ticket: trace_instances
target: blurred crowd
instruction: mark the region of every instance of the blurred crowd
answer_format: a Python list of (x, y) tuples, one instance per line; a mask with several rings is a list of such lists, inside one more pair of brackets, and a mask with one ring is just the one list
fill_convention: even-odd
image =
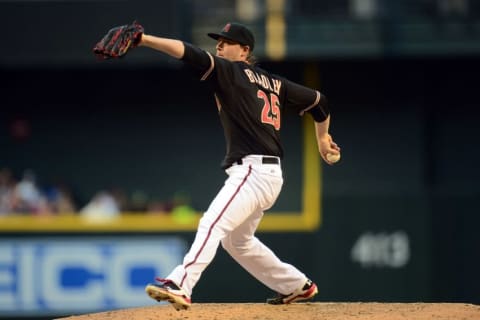
[(0, 215), (13, 214), (48, 215), (57, 214), (68, 214), (76, 211), (74, 203), (68, 189), (60, 185), (41, 189), (37, 184), (34, 172), (30, 170), (25, 171), (20, 179), (16, 179), (12, 171), (8, 168), (2, 168), (0, 171)]
[(160, 214), (192, 213), (196, 211), (191, 207), (189, 196), (182, 192), (178, 192), (169, 201), (162, 201), (151, 199), (144, 193), (140, 191), (133, 192), (129, 197), (125, 192), (118, 188), (111, 190), (100, 190), (84, 203), (75, 199), (69, 187), (63, 183), (59, 183), (47, 185), (40, 185), (35, 174), (32, 170), (25, 170), (18, 179), (9, 168), (0, 168), (0, 216), (11, 215), (42, 215), (46, 216), (59, 215), (81, 215), (89, 217), (113, 217), (125, 212)]

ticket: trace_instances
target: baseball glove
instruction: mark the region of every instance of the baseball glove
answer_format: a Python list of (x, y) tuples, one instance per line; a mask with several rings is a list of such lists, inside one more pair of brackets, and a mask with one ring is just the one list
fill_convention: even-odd
[(113, 28), (97, 43), (93, 49), (94, 54), (101, 59), (118, 58), (125, 56), (128, 51), (136, 47), (139, 43), (145, 28), (136, 21), (131, 24), (125, 25)]

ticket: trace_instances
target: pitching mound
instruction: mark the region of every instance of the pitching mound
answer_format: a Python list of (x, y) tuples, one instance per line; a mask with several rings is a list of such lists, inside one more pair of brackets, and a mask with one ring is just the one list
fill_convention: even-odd
[(449, 319), (480, 320), (480, 306), (468, 304), (450, 303), (302, 303), (278, 306), (256, 303), (237, 303), (219, 304), (211, 303), (207, 304), (193, 304), (190, 310), (184, 311), (177, 311), (168, 305), (126, 309), (97, 313), (62, 318), (62, 320), (161, 320), (204, 319), (230, 320), (285, 320), (289, 319), (300, 320), (347, 320), (351, 319), (360, 320), (445, 320)]

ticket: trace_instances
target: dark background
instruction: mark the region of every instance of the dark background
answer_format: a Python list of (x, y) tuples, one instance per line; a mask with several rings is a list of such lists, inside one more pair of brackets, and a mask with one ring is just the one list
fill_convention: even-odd
[[(270, 60), (260, 44), (258, 54), (264, 68), (304, 84), (307, 68), (318, 68), (320, 89), (330, 99), (332, 114), (331, 134), (342, 148), (342, 161), (334, 166), (323, 166), (323, 192), (322, 225), (317, 231), (309, 233), (265, 233), (258, 236), (283, 259), (296, 265), (317, 282), (320, 301), (415, 301), (480, 303), (479, 179), (478, 78), (480, 63), (478, 44), (478, 13), (472, 0), (467, 16), (446, 17), (411, 9), (416, 7), (406, 0), (403, 16), (383, 13), (367, 20), (356, 20), (333, 5), (330, 15), (313, 23), (315, 2), (289, 2), (291, 30), (305, 30), (300, 34), (290, 35), (288, 55), (281, 61)], [(127, 2), (34, 3), (10, 2), (0, 4), (2, 19), (10, 26), (16, 21), (24, 21), (20, 28), (8, 34), (0, 55), (0, 88), (2, 100), (0, 115), (0, 167), (10, 167), (18, 177), (27, 168), (34, 169), (41, 182), (62, 181), (70, 185), (79, 203), (84, 203), (99, 189), (115, 186), (131, 191), (140, 188), (159, 197), (170, 197), (172, 192), (187, 189), (196, 207), (205, 208), (225, 179), (219, 167), (224, 150), (222, 132), (211, 95), (175, 61), (146, 49), (138, 49), (121, 61), (97, 62), (89, 48), (110, 27), (138, 18), (154, 33), (195, 41), (193, 33), (208, 24), (196, 25), (186, 17), (205, 14), (195, 2), (147, 6), (143, 1), (137, 5)], [(204, 274), (196, 289), (194, 301), (261, 301), (271, 293), (238, 266), (220, 249), (216, 259)], [(363, 265), (351, 257), (352, 248), (362, 235), (386, 236), (399, 233), (409, 235), (410, 255), (407, 265), (396, 268), (383, 264)], [(283, 133), (287, 154), (285, 165), (286, 183), (277, 207), (287, 210), (298, 210), (300, 191), (299, 119), (289, 114)], [(12, 135), (12, 126), (19, 120), (28, 125), (29, 135), (19, 140)], [(365, 37), (360, 48), (358, 34), (369, 27), (382, 37)], [(340, 45), (334, 46), (324, 31), (327, 26), (346, 39), (334, 38)], [(181, 233), (187, 240), (193, 240), (193, 233)], [(309, 51), (301, 50), (309, 40), (312, 44)], [(253, 24), (260, 29), (263, 22), (261, 18)]]

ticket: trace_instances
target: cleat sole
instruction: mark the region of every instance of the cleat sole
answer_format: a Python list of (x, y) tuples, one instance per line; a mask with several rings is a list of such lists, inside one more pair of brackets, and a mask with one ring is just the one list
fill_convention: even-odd
[(159, 289), (158, 287), (152, 286), (147, 286), (145, 289), (146, 293), (153, 299), (159, 302), (166, 301), (170, 303), (177, 311), (183, 310), (187, 310), (190, 308), (190, 304), (185, 304), (183, 298), (170, 293), (168, 291)]

